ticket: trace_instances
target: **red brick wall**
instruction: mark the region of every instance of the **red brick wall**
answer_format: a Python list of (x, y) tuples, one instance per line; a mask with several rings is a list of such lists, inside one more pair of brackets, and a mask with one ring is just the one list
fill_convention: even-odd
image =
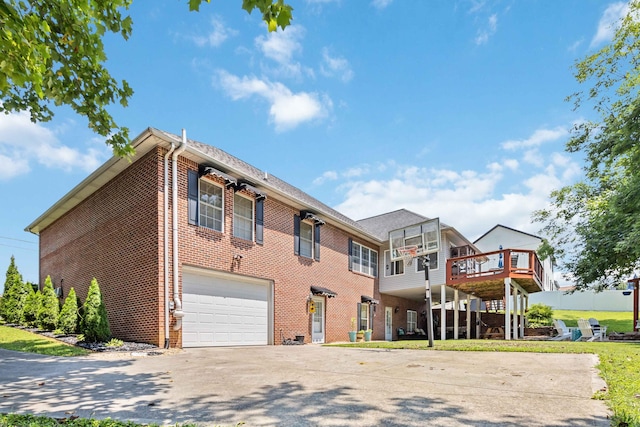
[(155, 149), (137, 161), (95, 193), (40, 233), (40, 282), (49, 274), (57, 287), (63, 278), (64, 297), (72, 286), (84, 303), (91, 279), (95, 277), (98, 281), (108, 313), (112, 334), (119, 339), (162, 344), (158, 323), (162, 316), (159, 307), (162, 289), (158, 287), (160, 271), (158, 245), (160, 228), (158, 200), (161, 196), (161, 159)]
[[(124, 340), (132, 340), (162, 345), (164, 341), (164, 298), (163, 149), (152, 151), (130, 166), (105, 186), (40, 233), (42, 282), (48, 273), (57, 286), (63, 278), (65, 296), (72, 285), (84, 301), (92, 276), (99, 281), (109, 316), (113, 335)], [(326, 342), (347, 341), (351, 317), (356, 317), (361, 295), (380, 297), (377, 291), (377, 279), (348, 271), (348, 234), (328, 223), (321, 227), (321, 261), (293, 255), (293, 216), (300, 211), (269, 196), (265, 201), (263, 246), (233, 237), (233, 190), (225, 190), (225, 216), (224, 233), (187, 224), (187, 169), (197, 170), (197, 163), (180, 158), (178, 175), (179, 185), (179, 264), (194, 266), (272, 280), (274, 284), (274, 343), (281, 343), (281, 334), (288, 338), (304, 334), (308, 343), (311, 339), (311, 316), (306, 308), (311, 285), (332, 289), (338, 296), (326, 300)], [(384, 304), (379, 304), (374, 321), (374, 339), (384, 339)], [(382, 302), (401, 306), (406, 315), (406, 308), (414, 303), (386, 296)], [(171, 346), (181, 346), (181, 332), (170, 328)], [(169, 240), (169, 296), (173, 293), (171, 245)], [(353, 239), (366, 246), (377, 249), (371, 242)], [(239, 262), (232, 260), (235, 253), (244, 256)], [(169, 229), (171, 229), (171, 203), (169, 203)]]
[[(188, 224), (187, 219), (187, 169), (198, 170), (195, 163), (181, 159), (179, 167), (180, 231), (180, 264), (205, 268), (272, 280), (274, 284), (274, 343), (281, 344), (281, 333), (287, 338), (292, 338), (296, 335), (304, 335), (307, 342), (311, 341), (311, 316), (308, 312), (307, 301), (310, 294), (310, 286), (319, 286), (327, 288), (337, 293), (337, 297), (326, 299), (326, 325), (325, 338), (327, 342), (348, 340), (351, 318), (357, 315), (357, 305), (362, 295), (374, 295), (374, 278), (348, 271), (348, 234), (328, 223), (321, 227), (321, 240), (320, 261), (294, 255), (293, 220), (294, 214), (299, 214), (299, 210), (286, 205), (272, 197), (267, 197), (264, 206), (264, 245), (233, 237), (233, 189), (225, 190), (225, 214), (224, 233)], [(238, 263), (233, 260), (235, 253), (243, 257)], [(223, 184), (222, 180), (212, 177), (205, 178)], [(371, 243), (360, 241), (364, 245), (371, 247)]]

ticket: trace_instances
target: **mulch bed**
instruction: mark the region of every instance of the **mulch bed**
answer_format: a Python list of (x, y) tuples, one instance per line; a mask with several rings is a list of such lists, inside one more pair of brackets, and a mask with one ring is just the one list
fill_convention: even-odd
[(30, 328), (15, 324), (5, 324), (4, 326), (12, 327), (25, 330), (34, 333), (52, 338), (70, 345), (79, 347), (96, 352), (145, 352), (150, 355), (152, 355), (154, 350), (160, 350), (157, 346), (145, 343), (127, 342), (123, 342), (123, 346), (107, 346), (105, 342), (91, 342), (79, 341), (76, 334), (63, 335), (59, 335), (49, 331), (43, 331), (37, 328)]

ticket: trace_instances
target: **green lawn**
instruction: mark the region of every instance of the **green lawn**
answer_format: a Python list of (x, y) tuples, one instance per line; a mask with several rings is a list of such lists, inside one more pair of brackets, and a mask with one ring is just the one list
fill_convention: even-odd
[(633, 330), (633, 313), (629, 311), (625, 312), (598, 312), (588, 311), (566, 310), (557, 310), (553, 309), (553, 318), (563, 320), (568, 327), (577, 327), (577, 321), (581, 318), (587, 319), (593, 317), (597, 319), (599, 324), (607, 326), (607, 333), (616, 332), (629, 332)]
[(19, 329), (0, 325), (0, 348), (16, 351), (36, 353), (39, 354), (57, 356), (77, 356), (89, 354), (88, 350), (73, 346), (68, 345), (54, 339)]

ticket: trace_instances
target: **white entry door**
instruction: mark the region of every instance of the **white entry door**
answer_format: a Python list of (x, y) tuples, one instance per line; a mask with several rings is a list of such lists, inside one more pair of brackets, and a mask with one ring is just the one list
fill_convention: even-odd
[(392, 323), (393, 311), (393, 307), (385, 307), (385, 340), (388, 341), (392, 341), (393, 337), (393, 328)]
[(313, 300), (315, 304), (316, 310), (313, 314), (312, 329), (312, 343), (325, 343), (325, 309), (324, 298), (313, 297)]

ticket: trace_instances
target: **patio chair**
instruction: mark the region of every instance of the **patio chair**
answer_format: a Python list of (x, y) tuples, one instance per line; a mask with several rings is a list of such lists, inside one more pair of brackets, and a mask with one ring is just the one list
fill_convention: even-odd
[(572, 328), (567, 327), (563, 320), (558, 319), (554, 319), (553, 322), (555, 328), (558, 333), (559, 334), (551, 339), (554, 340), (572, 340), (572, 335), (573, 331)]
[(592, 342), (598, 339), (601, 341), (603, 340), (603, 335), (602, 330), (599, 330), (597, 334), (595, 334), (588, 320), (584, 319), (578, 319), (578, 326), (580, 330), (582, 335), (580, 340)]
[(594, 335), (601, 334), (603, 339), (606, 336), (607, 325), (600, 325), (597, 319), (593, 318), (589, 318), (588, 320), (594, 334)]

